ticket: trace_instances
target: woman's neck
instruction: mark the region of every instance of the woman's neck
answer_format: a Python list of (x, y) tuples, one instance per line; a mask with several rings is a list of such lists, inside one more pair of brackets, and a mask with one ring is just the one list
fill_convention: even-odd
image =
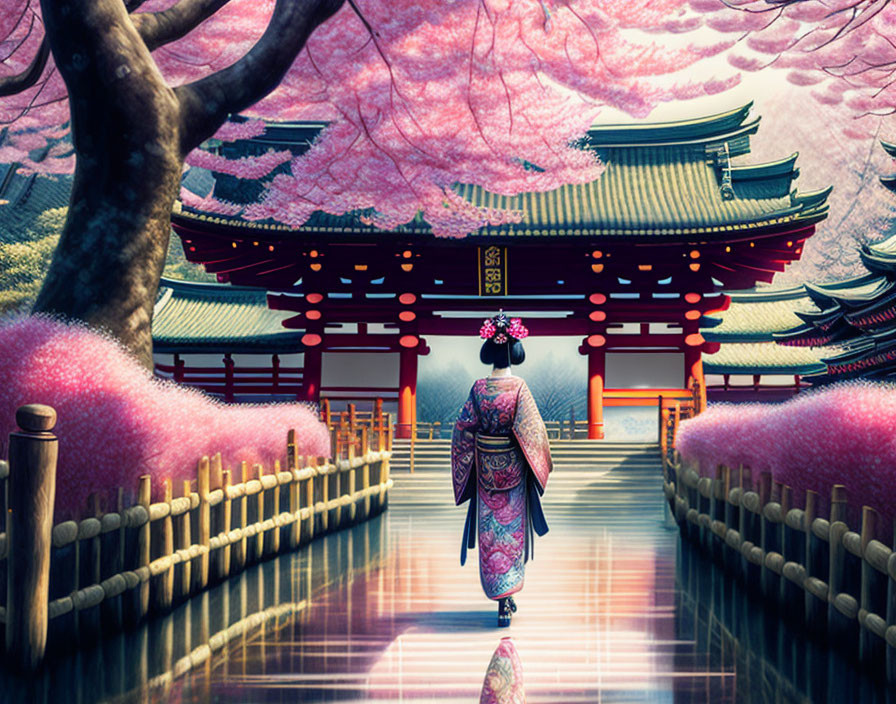
[(502, 377), (511, 376), (511, 367), (506, 367), (502, 368), (494, 367), (492, 371), (489, 376), (492, 377)]

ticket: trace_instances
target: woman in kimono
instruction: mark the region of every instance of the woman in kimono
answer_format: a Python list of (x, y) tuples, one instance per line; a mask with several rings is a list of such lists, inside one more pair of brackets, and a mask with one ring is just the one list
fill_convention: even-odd
[(533, 555), (533, 532), (543, 536), (548, 530), (540, 504), (552, 465), (546, 429), (525, 380), (511, 374), (510, 365), (523, 363), (525, 355), (521, 342), (529, 333), (518, 318), (509, 320), (503, 312), (483, 324), (479, 335), (485, 340), (480, 353), (481, 362), (494, 365), (491, 375), (475, 382), (455, 426), (452, 443), (452, 475), (456, 504), (470, 500), (461, 551), (461, 565), (465, 563), (467, 549), (475, 546), (477, 529), (479, 533), (479, 562), (481, 583), (487, 597), (498, 602), (498, 626), (508, 626), (516, 605), (511, 597), (523, 587), (525, 562)]

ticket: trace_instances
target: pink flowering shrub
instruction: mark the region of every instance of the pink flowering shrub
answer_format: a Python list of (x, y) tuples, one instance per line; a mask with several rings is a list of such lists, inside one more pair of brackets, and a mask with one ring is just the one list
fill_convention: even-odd
[(761, 471), (770, 471), (775, 479), (794, 488), (795, 505), (801, 505), (805, 490), (810, 489), (819, 493), (822, 506), (826, 507), (834, 483), (846, 486), (850, 506), (866, 505), (876, 509), (888, 520), (896, 516), (896, 402), (896, 385), (859, 381), (838, 384), (823, 390), (802, 394), (781, 405), (751, 404), (718, 404), (682, 424), (676, 443), (677, 448), (685, 460), (698, 463), (701, 475), (713, 476), (718, 463), (733, 467), (743, 464), (752, 468), (754, 479)]
[(152, 475), (154, 500), (160, 498), (164, 478), (174, 479), (177, 493), (179, 480), (194, 478), (197, 461), (203, 456), (221, 452), (225, 467), (237, 468), (240, 461), (264, 463), (268, 469), (276, 458), (285, 461), (288, 429), (296, 428), (299, 455), (329, 455), (329, 435), (310, 407), (299, 404), (274, 404), (262, 406), (227, 406), (199, 392), (155, 379), (114, 340), (78, 325), (70, 325), (45, 317), (29, 317), (10, 320), (0, 326), (0, 456), (5, 456), (8, 434), (16, 430), (15, 410), (26, 403), (44, 403), (56, 409), (58, 417), (55, 433), (60, 440), (56, 490), (56, 521), (81, 515), (90, 492), (108, 495), (118, 487), (134, 492), (140, 474)]

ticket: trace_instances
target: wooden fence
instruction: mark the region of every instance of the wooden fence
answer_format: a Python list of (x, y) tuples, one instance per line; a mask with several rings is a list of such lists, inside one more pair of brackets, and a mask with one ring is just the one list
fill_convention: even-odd
[(692, 698), (699, 692), (700, 701), (719, 703), (749, 702), (753, 704), (848, 704), (893, 701), (887, 694), (887, 682), (855, 667), (851, 659), (827, 648), (824, 643), (805, 638), (801, 627), (782, 622), (774, 611), (759, 607), (744, 584), (717, 567), (697, 545), (684, 541), (679, 552), (679, 566), (676, 571), (675, 602), (676, 659), (689, 665), (688, 677), (680, 686)]
[[(110, 701), (161, 702), (173, 700), (209, 701), (228, 679), (240, 680), (245, 675), (246, 662), (252, 659), (257, 676), (264, 678), (268, 671), (303, 673), (311, 666), (305, 654), (309, 647), (286, 647), (279, 658), (254, 657), (270, 640), (289, 643), (302, 629), (301, 621), (313, 610), (316, 618), (327, 619), (331, 610), (339, 611), (347, 584), (360, 565), (373, 570), (384, 561), (385, 527), (382, 522), (334, 537), (327, 550), (300, 550), (251, 566), (228, 581), (214, 586), (160, 617), (146, 620), (135, 629), (104, 637), (100, 648), (77, 653), (76, 657), (50, 658), (36, 677), (0, 676), (0, 701), (39, 704)], [(383, 616), (373, 607), (353, 622), (361, 628)], [(334, 589), (337, 599), (321, 598), (321, 589), (327, 585)]]
[(152, 613), (159, 613), (244, 569), (247, 565), (304, 544), (318, 536), (376, 515), (387, 507), (392, 436), (387, 422), (375, 427), (359, 424), (352, 435), (333, 426), (333, 458), (301, 457), (296, 454), (295, 431), (289, 430), (285, 469), (277, 461), (272, 468), (241, 463), (238, 476), (223, 467), (220, 455), (199, 461), (195, 479), (176, 487), (166, 479), (163, 501), (151, 503), (151, 479), (147, 474), (139, 478), (136, 504), (125, 506), (125, 488), (119, 489), (116, 510), (103, 513), (95, 497), (88, 503), (93, 517), (53, 524), (52, 506), (55, 480), (55, 412), (47, 406), (24, 406), (16, 415), (21, 432), (10, 434), (10, 463), (0, 463), (0, 499), (2, 503), (0, 552), (0, 620), (5, 628), (6, 660), (28, 671), (39, 666), (49, 642), (80, 643), (138, 623)]
[(684, 399), (677, 397), (670, 397), (658, 396), (658, 407), (659, 420), (658, 429), (658, 440), (665, 468), (674, 446), (679, 426), (682, 421), (693, 417), (703, 411), (706, 407), (705, 394), (699, 383), (695, 381), (690, 390), (690, 398)]
[(831, 492), (828, 510), (822, 511), (821, 498), (815, 491), (806, 491), (799, 509), (791, 487), (775, 482), (767, 471), (754, 476), (749, 467), (730, 468), (719, 465), (715, 478), (700, 477), (694, 467), (685, 465), (673, 449), (664, 459), (664, 493), (683, 534), (750, 586), (756, 588), (767, 602), (779, 608), (780, 617), (795, 620), (801, 627), (858, 658), (863, 663), (896, 681), (896, 561), (894, 524), (883, 520), (873, 508), (850, 506), (844, 486), (836, 485)]

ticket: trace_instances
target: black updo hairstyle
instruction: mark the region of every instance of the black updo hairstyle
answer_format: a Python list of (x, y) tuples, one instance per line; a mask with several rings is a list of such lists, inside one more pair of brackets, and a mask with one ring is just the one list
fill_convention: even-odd
[(525, 359), (525, 352), (521, 341), (515, 340), (511, 338), (508, 342), (497, 344), (487, 339), (483, 344), (480, 351), (480, 359), (483, 364), (492, 365), (497, 368), (506, 368), (512, 365), (521, 365)]

